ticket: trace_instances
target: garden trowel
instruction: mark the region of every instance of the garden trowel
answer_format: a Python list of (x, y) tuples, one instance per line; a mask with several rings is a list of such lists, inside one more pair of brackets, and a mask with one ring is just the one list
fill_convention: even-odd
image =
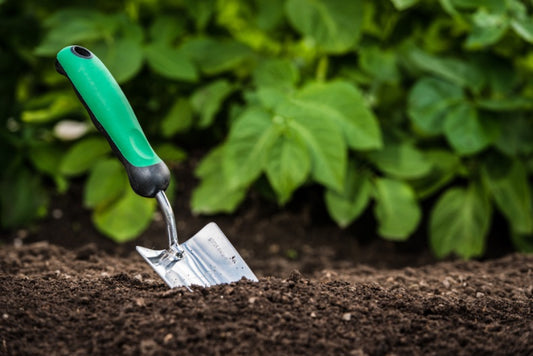
[(185, 243), (178, 243), (174, 214), (164, 192), (169, 185), (170, 173), (166, 165), (156, 154), (148, 142), (127, 99), (112, 75), (101, 61), (90, 51), (80, 46), (70, 46), (63, 49), (57, 54), (56, 69), (70, 80), (80, 100), (87, 110), (95, 126), (107, 139), (112, 149), (126, 169), (131, 187), (138, 194), (144, 197), (157, 199), (166, 222), (170, 248), (163, 250), (154, 250), (138, 246), (137, 251), (171, 288), (182, 286), (189, 288), (193, 285), (208, 287), (213, 285), (233, 282), (245, 278), (257, 282), (257, 278), (217, 225), (213, 222), (207, 225)]

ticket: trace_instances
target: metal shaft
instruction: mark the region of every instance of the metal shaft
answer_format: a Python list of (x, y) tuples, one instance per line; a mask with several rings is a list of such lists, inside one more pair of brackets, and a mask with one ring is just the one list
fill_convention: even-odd
[(174, 251), (178, 254), (182, 254), (183, 250), (179, 244), (178, 239), (175, 219), (173, 211), (171, 206), (164, 192), (165, 191), (159, 191), (155, 197), (157, 200), (163, 215), (165, 221), (167, 226), (167, 231), (169, 242), (169, 248)]

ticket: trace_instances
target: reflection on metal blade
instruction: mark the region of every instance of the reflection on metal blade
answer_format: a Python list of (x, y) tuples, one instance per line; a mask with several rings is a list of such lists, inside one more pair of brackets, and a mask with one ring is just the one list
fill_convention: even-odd
[(137, 250), (140, 254), (171, 288), (182, 286), (188, 287), (195, 285), (206, 287), (214, 285), (230, 283), (245, 278), (252, 281), (257, 281), (257, 278), (220, 229), (215, 223), (210, 223), (190, 239), (180, 246), (185, 250), (181, 257), (167, 250), (153, 250), (137, 246)]

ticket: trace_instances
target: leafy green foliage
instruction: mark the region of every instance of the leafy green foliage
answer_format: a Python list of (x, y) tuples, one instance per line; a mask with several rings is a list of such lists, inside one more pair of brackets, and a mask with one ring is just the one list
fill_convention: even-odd
[(178, 98), (174, 103), (165, 117), (161, 123), (161, 131), (162, 135), (166, 137), (170, 137), (174, 135), (188, 130), (192, 126), (193, 122), (193, 114), (192, 107), (189, 101), (185, 98)]
[(150, 225), (156, 206), (156, 200), (138, 196), (130, 189), (125, 189), (122, 196), (110, 206), (100, 209), (95, 209), (93, 213), (93, 220), (97, 228), (103, 233), (111, 237), (118, 242), (124, 242), (135, 238)]
[[(304, 183), (309, 178), (326, 186), (335, 191), (343, 190), (348, 148), (352, 146), (358, 149), (366, 149), (381, 146), (381, 135), (376, 119), (365, 105), (359, 92), (350, 84), (343, 82), (334, 82), (329, 84), (313, 83), (287, 96), (275, 89), (265, 89), (257, 94), (263, 107), (252, 107), (244, 112), (233, 122), (222, 156), (222, 169), (230, 186), (235, 188), (249, 186), (261, 173), (265, 173), (282, 204), (289, 200), (294, 190)], [(273, 78), (269, 74), (261, 77), (269, 83), (273, 83), (267, 77)], [(327, 114), (332, 120), (322, 120)], [(295, 81), (291, 79), (287, 86)]]
[(294, 190), (303, 184), (309, 175), (311, 168), (311, 161), (305, 143), (297, 137), (279, 136), (266, 157), (266, 166), (265, 168), (268, 179), (277, 195), (280, 203), (283, 204), (289, 200)]
[[(433, 2), (414, 0), (369, 1), (315, 0), (256, 0), (162, 1), (115, 3), (97, 1), (91, 9), (76, 7), (59, 8), (53, 3), (32, 4), (25, 0), (0, 6), (0, 19), (11, 34), (2, 39), (2, 68), (0, 112), (7, 123), (0, 128), (0, 155), (9, 169), (1, 174), (3, 192), (0, 208), (2, 226), (13, 228), (45, 214), (50, 189), (66, 192), (71, 177), (86, 176), (84, 200), (98, 228), (118, 241), (131, 239), (149, 224), (155, 207), (153, 201), (133, 196), (121, 165), (110, 157), (106, 141), (90, 132), (68, 143), (53, 130), (65, 120), (87, 123), (87, 117), (67, 82), (53, 71), (53, 56), (63, 47), (74, 43), (88, 47), (99, 56), (122, 85), (158, 154), (172, 167), (187, 157), (180, 144), (196, 152), (210, 150), (197, 166), (198, 187), (192, 193), (191, 208), (198, 214), (233, 213), (253, 188), (284, 206), (301, 186), (323, 186), (325, 204), (332, 219), (345, 228), (367, 211), (374, 212), (377, 233), (386, 239), (405, 240), (421, 226), (429, 225), (429, 239), (437, 257), (456, 254), (466, 258), (482, 255), (494, 208), (507, 219), (512, 240), (519, 250), (532, 250), (533, 218), (531, 179), (533, 172), (533, 84), (528, 80), (533, 74), (533, 7), (519, 0), (496, 1), (452, 0)], [(431, 211), (421, 211), (422, 201)]]
[(374, 212), (379, 224), (379, 234), (385, 238), (392, 240), (405, 240), (415, 230), (419, 223), (421, 216), (421, 210), (416, 200), (415, 194), (412, 188), (404, 182), (388, 178), (381, 178), (376, 180), (375, 185), (375, 195), (376, 203)]
[(340, 191), (342, 189), (343, 181), (347, 163), (347, 146), (343, 138), (342, 132), (336, 123), (331, 121), (323, 120), (321, 115), (314, 110), (311, 105), (306, 105), (305, 103), (289, 100), (279, 107), (278, 116), (274, 116), (274, 124), (286, 127), (285, 135), (294, 135), (304, 141), (309, 151), (311, 159), (311, 176), (318, 182), (332, 189)]
[(150, 68), (155, 72), (168, 78), (187, 81), (195, 81), (198, 79), (198, 75), (196, 67), (190, 59), (184, 52), (161, 43), (159, 42), (146, 46), (144, 50)]
[(224, 147), (222, 161), (222, 171), (226, 176), (230, 187), (235, 188), (249, 184), (257, 178), (265, 165), (267, 152), (272, 146), (277, 135), (274, 124), (267, 112), (256, 108), (251, 108), (239, 116), (234, 122)]
[(235, 210), (239, 204), (244, 199), (246, 191), (239, 187), (231, 187), (222, 171), (223, 169), (222, 165), (224, 145), (211, 151), (197, 168), (196, 175), (203, 180), (193, 193), (191, 204), (193, 209), (197, 213), (205, 213), (207, 214), (219, 212), (231, 212)]
[(396, 9), (400, 10), (404, 10), (416, 4), (419, 0), (392, 0), (392, 2), (396, 8)]
[(286, 59), (280, 59), (276, 58), (274, 59), (270, 59), (260, 62), (255, 69), (253, 73), (253, 80), (256, 87), (261, 88), (275, 88), (290, 91), (299, 80), (299, 71), (293, 63)]
[(410, 185), (414, 188), (419, 198), (425, 198), (432, 195), (451, 181), (458, 175), (461, 169), (461, 162), (459, 157), (448, 151), (436, 149), (434, 150), (425, 150), (425, 161), (430, 163), (431, 169), (427, 172), (422, 177), (409, 180)]
[(94, 10), (73, 8), (58, 11), (48, 18), (44, 24), (49, 30), (41, 43), (35, 50), (36, 55), (54, 56), (60, 49), (74, 43), (86, 42), (91, 44), (92, 51), (105, 63), (118, 82), (124, 82), (136, 75), (142, 66), (143, 58), (143, 53), (141, 44), (143, 39), (143, 32), (140, 26), (121, 14), (107, 14)]
[(528, 181), (527, 174), (523, 165), (520, 161), (507, 162), (503, 159), (492, 158), (483, 167), (482, 174), (485, 182), (499, 210), (505, 215), (511, 226), (514, 232), (522, 234), (533, 234), (533, 214), (531, 196), (531, 190)]
[(424, 133), (433, 135), (442, 134), (444, 130), (445, 121), (450, 107), (457, 105), (463, 99), (463, 91), (455, 85), (435, 78), (421, 78), (411, 90), (409, 94), (409, 101), (408, 112), (414, 125)]
[(92, 168), (85, 186), (84, 195), (84, 205), (94, 210), (92, 216), (96, 228), (117, 242), (126, 242), (136, 237), (147, 228), (151, 221), (156, 207), (155, 199), (148, 199), (136, 195), (129, 186), (128, 179), (120, 162), (114, 158), (107, 158), (96, 163)]
[(44, 215), (48, 204), (48, 197), (45, 190), (42, 186), (40, 177), (32, 174), (27, 168), (21, 167), (14, 167), (7, 172), (13, 180), (3, 180), (0, 186), (0, 191), (1, 195), (0, 200), (2, 226), (9, 228), (16, 228), (21, 227), (28, 221)]
[(74, 101), (72, 99), (72, 93), (68, 92), (57, 92), (53, 93), (45, 94), (29, 100), (26, 104), (25, 109), (21, 114), (21, 119), (23, 122), (34, 123), (46, 123), (62, 117), (72, 112), (77, 108)]
[(369, 172), (364, 170), (358, 170), (354, 165), (348, 168), (344, 184), (344, 189), (340, 193), (330, 189), (327, 190), (324, 197), (329, 213), (336, 222), (342, 227), (346, 227), (362, 213), (368, 204), (372, 195), (372, 186)]
[(481, 188), (479, 184), (473, 182), (467, 189), (454, 187), (447, 190), (439, 199), (432, 210), (430, 220), (430, 240), (432, 248), (437, 256), (442, 257), (452, 252), (455, 252), (462, 257), (467, 258), (482, 255), (485, 247), (485, 238), (489, 229), (491, 214), (491, 206), (487, 195)]
[(86, 173), (98, 160), (107, 155), (110, 149), (106, 141), (101, 137), (90, 137), (80, 141), (69, 149), (63, 158), (59, 167), (59, 172), (62, 174), (71, 176)]
[(295, 96), (296, 101), (307, 108), (326, 117), (329, 117), (331, 121), (335, 122), (342, 132), (347, 145), (356, 150), (364, 150), (380, 148), (382, 145), (380, 128), (377, 120), (373, 113), (367, 107), (362, 95), (356, 87), (346, 82), (337, 81), (326, 84), (322, 83), (312, 83), (305, 87), (299, 92)]
[(61, 174), (59, 170), (63, 156), (63, 152), (58, 145), (52, 145), (44, 143), (39, 143), (38, 145), (30, 147), (27, 154), (30, 161), (33, 166), (38, 171), (54, 180), (57, 189), (60, 193), (64, 193), (68, 187), (68, 181), (66, 177)]
[(185, 42), (182, 47), (183, 51), (196, 63), (204, 74), (211, 76), (232, 70), (238, 67), (252, 55), (251, 50), (246, 46), (236, 41), (227, 39), (221, 40), (213, 38), (197, 37)]
[(289, 20), (296, 30), (313, 41), (320, 50), (332, 53), (340, 53), (344, 52), (354, 45), (358, 39), (360, 33), (362, 20), (362, 1), (324, 0), (289, 0), (286, 4), (286, 9)]
[(104, 207), (108, 205), (123, 194), (127, 183), (127, 177), (119, 161), (115, 159), (107, 159), (99, 162), (94, 166), (90, 173), (85, 186), (84, 205), (89, 208)]
[(379, 169), (391, 176), (402, 178), (415, 178), (425, 176), (431, 168), (431, 163), (426, 158), (423, 152), (407, 142), (403, 142), (401, 143), (392, 143), (388, 144), (381, 150), (373, 152), (369, 155), (370, 158)]
[(204, 128), (212, 125), (215, 116), (222, 105), (224, 100), (230, 95), (233, 90), (233, 88), (227, 80), (218, 80), (200, 88), (192, 94), (190, 101), (193, 109), (198, 114), (199, 118), (197, 123), (197, 127)]
[(162, 143), (155, 146), (154, 145), (154, 149), (156, 153), (167, 165), (172, 166), (181, 162), (186, 159), (187, 155), (185, 151), (174, 145), (169, 143)]

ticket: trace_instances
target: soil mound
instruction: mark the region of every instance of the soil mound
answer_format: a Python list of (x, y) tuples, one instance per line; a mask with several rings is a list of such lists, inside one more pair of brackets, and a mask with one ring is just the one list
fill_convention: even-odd
[(275, 354), (426, 355), (436, 354), (449, 355), (533, 355), (533, 256), (514, 254), (499, 259), (482, 262), (444, 262), (412, 268), (378, 270), (364, 265), (342, 268), (317, 270), (303, 275), (295, 270), (286, 272), (286, 279), (267, 276), (268, 267), (259, 268), (260, 283), (246, 281), (205, 289), (197, 288), (190, 292), (182, 288), (169, 290), (136, 254), (122, 256), (104, 253), (92, 244), (69, 250), (43, 242), (18, 247), (6, 246), (0, 247), (0, 354), (19, 355), (117, 355), (198, 355), (239, 354), (246, 355)]

